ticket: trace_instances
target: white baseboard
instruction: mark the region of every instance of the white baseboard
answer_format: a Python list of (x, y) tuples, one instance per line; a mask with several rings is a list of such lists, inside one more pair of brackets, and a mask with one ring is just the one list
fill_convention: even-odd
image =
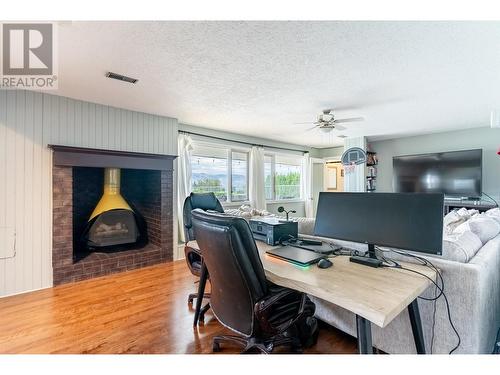
[(179, 260), (181, 260), (185, 258), (184, 251), (184, 244), (182, 243), (180, 243), (176, 246), (174, 246), (174, 250), (173, 259), (174, 261)]

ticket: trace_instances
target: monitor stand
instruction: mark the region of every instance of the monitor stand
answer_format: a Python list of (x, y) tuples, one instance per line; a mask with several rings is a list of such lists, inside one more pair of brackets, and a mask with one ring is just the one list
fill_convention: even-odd
[(383, 262), (376, 257), (375, 246), (374, 244), (368, 244), (368, 253), (367, 251), (368, 256), (352, 256), (350, 257), (350, 261), (356, 263), (375, 268), (377, 268), (381, 266)]

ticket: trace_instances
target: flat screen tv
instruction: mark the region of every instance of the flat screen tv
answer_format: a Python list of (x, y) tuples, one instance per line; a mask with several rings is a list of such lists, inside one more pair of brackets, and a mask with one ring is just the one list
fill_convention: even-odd
[(393, 187), (395, 192), (409, 192), (413, 193), (418, 192), (444, 193), (446, 197), (453, 198), (480, 198), (482, 193), (482, 149), (414, 155), (398, 156), (393, 158)]

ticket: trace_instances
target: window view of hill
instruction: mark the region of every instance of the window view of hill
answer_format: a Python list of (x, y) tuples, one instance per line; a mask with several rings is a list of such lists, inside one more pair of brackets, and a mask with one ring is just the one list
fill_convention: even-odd
[[(192, 191), (199, 193), (213, 192), (219, 200), (224, 202), (228, 201), (228, 165), (226, 158), (220, 158), (196, 156), (193, 161), (192, 166)], [(268, 200), (275, 199), (279, 200), (286, 199), (295, 199), (300, 198), (300, 166), (276, 163), (274, 176), (270, 173), (270, 169), (266, 168), (265, 175), (265, 181), (266, 197)], [(233, 158), (232, 165), (232, 175), (231, 201), (235, 202), (248, 200), (248, 178), (247, 174), (248, 168), (246, 160)]]

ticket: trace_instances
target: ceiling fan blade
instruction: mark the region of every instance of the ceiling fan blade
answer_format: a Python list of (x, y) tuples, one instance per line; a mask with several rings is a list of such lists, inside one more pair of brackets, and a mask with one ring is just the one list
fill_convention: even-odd
[(302, 125), (311, 124), (315, 124), (315, 122), (309, 121), (309, 122), (293, 123), (293, 125)]
[(305, 132), (308, 132), (313, 130), (317, 128), (317, 125), (314, 126), (305, 130)]
[(341, 125), (335, 124), (334, 126), (336, 130), (342, 131), (347, 129), (347, 128)]
[(340, 119), (333, 121), (336, 123), (344, 123), (353, 122), (364, 121), (364, 118), (362, 117), (358, 117), (354, 118), (350, 118)]

